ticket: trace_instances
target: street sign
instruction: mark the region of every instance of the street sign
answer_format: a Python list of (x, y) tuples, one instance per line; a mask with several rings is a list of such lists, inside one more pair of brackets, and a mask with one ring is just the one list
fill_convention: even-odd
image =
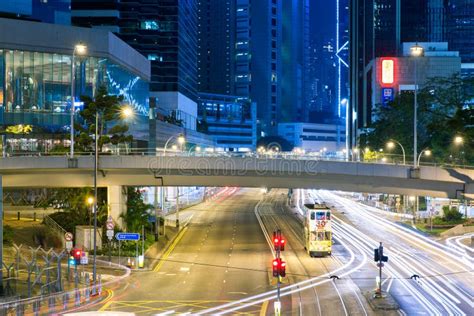
[(114, 228), (114, 223), (112, 222), (107, 221), (106, 224), (107, 231), (108, 230), (113, 230)]
[(73, 242), (71, 241), (66, 241), (65, 246), (67, 251), (69, 252), (73, 247)]
[(88, 258), (88, 252), (82, 251), (80, 259), (80, 264), (83, 265), (87, 265), (89, 261)]
[(69, 232), (66, 232), (64, 236), (65, 236), (65, 240), (68, 241), (72, 241), (73, 239), (73, 234)]
[(140, 234), (138, 233), (117, 233), (115, 237), (116, 237), (117, 240), (122, 241), (138, 241), (140, 238)]
[(107, 230), (106, 233), (106, 235), (110, 241), (113, 239), (114, 234), (114, 230)]

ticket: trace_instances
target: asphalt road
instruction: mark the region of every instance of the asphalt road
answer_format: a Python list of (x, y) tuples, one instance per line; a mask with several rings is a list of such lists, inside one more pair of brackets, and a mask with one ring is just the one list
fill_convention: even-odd
[[(214, 201), (201, 204), (192, 208), (194, 215), (188, 227), (183, 230), (165, 256), (165, 260), (160, 262), (153, 272), (136, 272), (125, 285), (114, 290), (113, 296), (99, 309), (111, 311), (127, 311), (142, 315), (165, 313), (174, 314), (194, 312), (240, 299), (246, 296), (270, 290), (268, 274), (269, 263), (271, 259), (271, 253), (254, 214), (254, 208), (261, 196), (260, 190), (233, 189)], [(254, 314), (260, 313), (261, 305), (244, 310)]]
[[(348, 261), (349, 255), (342, 245), (337, 243), (333, 247), (332, 256), (317, 258), (311, 258), (304, 249), (303, 226), (295, 214), (291, 212), (287, 205), (287, 190), (272, 190), (265, 198), (259, 207), (259, 213), (270, 234), (273, 227), (279, 227), (287, 241), (286, 247), (282, 255), (287, 264), (287, 277), (283, 280), (286, 285), (296, 284), (305, 280), (328, 274), (342, 267), (343, 263)], [(316, 283), (329, 277), (325, 277), (312, 282), (313, 286), (306, 290), (296, 292), (288, 298), (282, 300), (282, 312), (285, 316), (290, 313), (294, 315), (369, 315), (373, 314), (356, 285), (348, 278), (317, 284)]]
[(318, 196), (330, 204), (335, 206), (337, 210), (334, 214), (335, 231), (343, 238), (351, 241), (358, 247), (366, 252), (369, 257), (370, 261), (360, 272), (355, 281), (361, 289), (373, 287), (373, 276), (377, 270), (372, 260), (373, 250), (379, 242), (383, 242), (385, 254), (389, 257), (389, 261), (385, 264), (383, 272), (383, 289), (391, 294), (399, 303), (402, 311), (407, 314), (472, 315), (474, 308), (473, 298), (474, 294), (473, 262), (471, 257), (466, 255), (464, 250), (453, 247), (447, 247), (443, 244), (422, 235), (408, 227), (397, 224), (394, 218), (390, 218), (389, 214), (328, 191), (312, 191)]

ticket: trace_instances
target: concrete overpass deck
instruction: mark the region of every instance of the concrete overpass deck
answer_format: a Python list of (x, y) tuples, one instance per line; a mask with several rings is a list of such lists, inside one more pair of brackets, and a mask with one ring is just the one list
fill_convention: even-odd
[[(105, 155), (99, 157), (99, 169), (98, 186), (227, 186), (289, 188), (319, 188), (351, 191), (414, 195), (414, 194), (438, 197), (461, 198), (474, 198), (474, 169), (446, 168), (432, 166), (423, 166), (414, 171), (412, 166), (356, 162), (317, 160), (301, 157), (297, 159), (286, 159), (271, 157), (195, 156), (111, 156)], [(23, 156), (0, 158), (0, 172), (4, 187), (74, 187), (93, 186), (93, 156), (78, 156), (72, 160), (66, 156)]]

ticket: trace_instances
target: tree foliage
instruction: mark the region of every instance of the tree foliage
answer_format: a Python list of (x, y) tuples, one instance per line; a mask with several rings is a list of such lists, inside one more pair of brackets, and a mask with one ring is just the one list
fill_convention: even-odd
[(127, 187), (127, 211), (121, 214), (121, 218), (124, 220), (126, 227), (127, 231), (132, 232), (140, 232), (143, 225), (147, 230), (149, 228), (150, 224), (148, 220), (149, 212), (153, 207), (152, 205), (144, 203), (140, 189), (136, 187)]
[(101, 86), (97, 91), (93, 99), (87, 96), (81, 96), (81, 99), (84, 103), (84, 109), (78, 113), (83, 120), (83, 124), (76, 123), (75, 128), (79, 134), (76, 138), (76, 146), (85, 151), (93, 151), (96, 120), (96, 114), (99, 113), (98, 128), (98, 145), (99, 151), (102, 151), (104, 145), (110, 144), (117, 145), (123, 143), (130, 143), (134, 138), (130, 135), (126, 135), (129, 129), (127, 124), (120, 122), (120, 117), (121, 103), (123, 100), (123, 96), (109, 95), (105, 87)]
[[(50, 216), (65, 229), (72, 232), (76, 225), (89, 225), (92, 221), (93, 215), (92, 210), (92, 206), (87, 203), (87, 198), (93, 196), (93, 188), (60, 188), (51, 191), (48, 204), (62, 210), (62, 212), (55, 213)], [(104, 189), (99, 189), (98, 194), (98, 220), (99, 226), (106, 221), (107, 214), (106, 195)]]
[[(450, 77), (441, 77), (431, 78), (420, 90), (418, 94), (418, 130), (418, 153), (424, 148), (430, 148), (433, 154), (433, 159), (443, 162), (458, 163), (474, 163), (474, 79), (464, 79), (457, 75)], [(408, 155), (413, 152), (413, 137), (414, 93), (400, 93), (394, 101), (385, 106), (379, 105), (375, 111), (375, 120), (366, 133), (360, 137), (361, 147), (369, 146), (371, 148), (383, 148), (388, 140), (394, 139), (400, 142), (404, 147)], [(453, 141), (456, 136), (460, 136), (464, 139), (462, 145), (456, 145)], [(393, 152), (400, 154), (398, 146)]]

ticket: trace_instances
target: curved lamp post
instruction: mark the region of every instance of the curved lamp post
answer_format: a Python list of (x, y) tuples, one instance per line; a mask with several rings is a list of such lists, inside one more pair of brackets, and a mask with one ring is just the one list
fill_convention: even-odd
[(388, 149), (393, 149), (397, 143), (397, 145), (399, 145), (402, 150), (403, 159), (403, 163), (405, 166), (406, 162), (406, 157), (405, 150), (402, 144), (399, 142), (393, 139), (390, 139), (388, 143), (386, 145)]
[(168, 138), (168, 139), (165, 144), (164, 149), (163, 155), (165, 156), (166, 154), (167, 147), (170, 141), (176, 138), (177, 141), (180, 146), (182, 146), (186, 141), (186, 140), (183, 134), (177, 134), (179, 135), (174, 135)]
[(421, 165), (420, 164), (420, 161), (423, 154), (428, 157), (431, 156), (432, 153), (430, 149), (428, 148), (426, 148), (422, 150), (418, 156), (417, 161), (417, 166)]

